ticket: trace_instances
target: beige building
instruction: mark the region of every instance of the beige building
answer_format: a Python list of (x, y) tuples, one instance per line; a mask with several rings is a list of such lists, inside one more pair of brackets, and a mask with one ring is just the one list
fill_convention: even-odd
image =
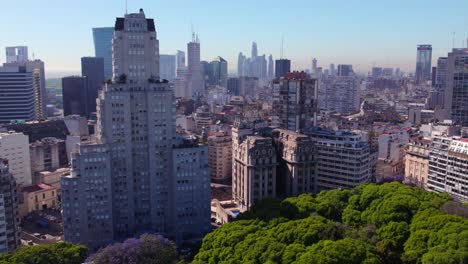
[(281, 129), (277, 129), (275, 139), (278, 150), (278, 153), (281, 153), (281, 160), (279, 164), (279, 172), (284, 182), (285, 190), (283, 187), (284, 195), (289, 196), (296, 196), (303, 193), (315, 192), (316, 180), (316, 153), (313, 141), (306, 135), (288, 130)]
[(70, 168), (60, 168), (53, 171), (44, 171), (39, 173), (37, 180), (37, 182), (46, 184), (51, 186), (57, 189), (57, 191), (60, 195), (60, 183), (61, 177), (65, 176), (70, 175)]
[(270, 197), (276, 197), (276, 169), (277, 163), (275, 150), (272, 138), (256, 136), (247, 136), (252, 129), (244, 129), (235, 127), (232, 131), (233, 145), (233, 177), (232, 182), (233, 194), (233, 199), (242, 211), (248, 210), (257, 201)]
[(231, 135), (226, 132), (218, 132), (213, 135), (208, 137), (208, 144), (209, 164), (211, 172), (211, 179), (226, 179), (232, 177), (232, 142)]
[(405, 174), (404, 182), (407, 184), (412, 184), (421, 188), (426, 188), (429, 167), (429, 154), (430, 140), (423, 140), (414, 141), (409, 143), (406, 149), (405, 164)]
[(57, 188), (46, 184), (38, 184), (25, 187), (22, 188), (20, 196), (20, 204), (19, 209), (21, 218), (32, 212), (52, 208), (58, 206)]

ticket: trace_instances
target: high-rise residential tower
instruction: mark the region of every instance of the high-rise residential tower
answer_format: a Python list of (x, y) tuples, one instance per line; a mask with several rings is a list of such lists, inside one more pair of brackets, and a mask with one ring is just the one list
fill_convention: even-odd
[(446, 68), (445, 101), (444, 106), (447, 118), (451, 119), (456, 123), (464, 126), (468, 125), (468, 56), (468, 48), (460, 48), (458, 49), (453, 49), (448, 55)]
[(15, 180), (11, 173), (9, 173), (9, 167), (8, 160), (0, 158), (0, 234), (1, 232), (0, 241), (0, 253), (12, 253), (21, 243), (20, 237), (21, 233), (20, 224), (20, 220), (18, 214), (18, 209), (17, 188)]
[(312, 63), (312, 68), (311, 70), (313, 71), (310, 71), (314, 74), (318, 73), (317, 72), (317, 59), (315, 58), (313, 58)]
[(115, 82), (105, 85), (98, 98), (96, 136), (95, 141), (81, 142), (77, 151), (71, 154), (71, 176), (63, 177), (61, 181), (65, 241), (85, 244), (93, 250), (109, 243), (147, 232), (160, 233), (179, 242), (185, 240), (203, 236), (210, 228), (210, 196), (207, 148), (178, 139), (175, 133), (175, 116), (174, 93), (168, 82), (159, 80), (159, 46), (153, 19), (147, 19), (142, 9), (137, 13), (126, 14), (124, 18), (117, 18), (113, 43), (113, 53)]
[(431, 80), (431, 74), (432, 52), (432, 46), (430, 45), (418, 45), (417, 48), (417, 53), (416, 70), (415, 75), (416, 83), (418, 84)]
[(81, 57), (81, 66), (82, 76), (86, 78), (87, 83), (86, 88), (86, 110), (88, 118), (91, 114), (96, 112), (96, 100), (98, 95), (98, 91), (103, 87), (105, 75), (104, 74), (104, 59), (101, 57)]
[(273, 82), (273, 95), (272, 118), (272, 123), (274, 127), (286, 129), (293, 131), (299, 131), (307, 127), (316, 125), (317, 106), (318, 86), (318, 79), (308, 79), (305, 72), (294, 72), (286, 74), (283, 78), (278, 79)]
[(93, 36), (95, 52), (95, 57), (100, 57), (104, 59), (104, 76), (106, 80), (112, 78), (112, 42), (114, 31), (114, 27), (100, 27), (98, 28), (93, 28)]

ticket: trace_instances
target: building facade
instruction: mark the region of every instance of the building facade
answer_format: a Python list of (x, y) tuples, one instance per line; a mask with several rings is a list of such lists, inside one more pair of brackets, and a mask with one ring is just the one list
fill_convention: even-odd
[(102, 88), (105, 78), (104, 59), (100, 57), (81, 57), (81, 68), (82, 76), (85, 76), (87, 82), (86, 89), (86, 107), (87, 117), (90, 117), (92, 113), (96, 113), (96, 100), (98, 95), (98, 91)]
[(291, 73), (287, 74), (282, 78), (278, 79), (273, 82), (273, 96), (272, 119), (272, 125), (275, 127), (282, 128), (294, 131), (299, 131), (304, 128), (312, 126), (316, 124), (318, 88), (318, 81), (315, 79), (307, 79), (306, 75), (303, 71), (302, 73)]
[(291, 71), (291, 61), (287, 59), (280, 59), (275, 61), (275, 76), (276, 78), (280, 78), (284, 76), (287, 73)]
[(444, 106), (447, 113), (446, 117), (458, 124), (463, 125), (468, 125), (468, 94), (467, 90), (468, 82), (468, 48), (461, 49), (454, 49), (448, 54), (447, 63), (446, 77), (445, 100)]
[(231, 136), (226, 132), (218, 132), (208, 137), (208, 149), (209, 163), (211, 174), (211, 178), (216, 180), (225, 179), (232, 177), (232, 140)]
[(404, 183), (416, 186), (420, 188), (426, 189), (429, 165), (429, 151), (430, 141), (428, 140), (421, 139), (414, 141), (410, 142), (406, 148), (405, 163), (405, 172)]
[(344, 188), (353, 188), (362, 184), (372, 182), (374, 177), (373, 173), (376, 162), (376, 156), (371, 150), (369, 143), (363, 141), (361, 135), (352, 132), (340, 131), (335, 131), (318, 128), (314, 128), (305, 132), (315, 143), (317, 151), (317, 181), (316, 191)]
[(97, 28), (92, 28), (93, 33), (93, 37), (95, 53), (95, 57), (99, 57), (104, 59), (104, 77), (107, 81), (112, 78), (112, 42), (114, 31), (114, 27), (101, 27)]
[(30, 158), (28, 137), (22, 133), (17, 133), (12, 131), (7, 133), (0, 133), (0, 157), (8, 161), (9, 172), (14, 176), (15, 180), (18, 185), (27, 186), (33, 184), (33, 179), (31, 171), (31, 165)]
[[(126, 14), (124, 18), (117, 18), (113, 43), (114, 72), (117, 82), (105, 85), (98, 98), (97, 111), (96, 140), (79, 143), (79, 148), (71, 157), (72, 168), (70, 176), (62, 177), (61, 183), (65, 241), (85, 244), (94, 249), (112, 242), (147, 232), (156, 232), (177, 240), (192, 237), (196, 237), (208, 230), (210, 214), (204, 214), (204, 197), (210, 196), (207, 150), (179, 150), (173, 149), (175, 145), (175, 108), (173, 91), (168, 82), (159, 80), (159, 47), (153, 19), (147, 19), (142, 9), (138, 13)], [(175, 157), (181, 152), (188, 153), (184, 161), (191, 157), (192, 164), (176, 164)], [(192, 181), (186, 181), (190, 171), (190, 176), (200, 177)], [(204, 159), (193, 157), (207, 155)], [(188, 201), (191, 196), (194, 200)], [(177, 179), (176, 174), (182, 178)]]
[(64, 116), (75, 115), (83, 116), (88, 118), (88, 94), (87, 96), (88, 85), (87, 76), (70, 76), (62, 78), (63, 109)]
[(28, 121), (36, 119), (36, 108), (34, 84), (33, 79), (33, 75), (31, 71), (28, 71), (26, 67), (16, 67), (10, 66), (8, 67), (0, 67), (0, 92), (2, 95), (0, 98), (0, 123), (8, 123), (13, 120), (23, 120)]
[(11, 253), (21, 244), (20, 237), (20, 222), (18, 208), (18, 204), (16, 183), (11, 173), (9, 173), (8, 161), (0, 158), (0, 253)]
[(167, 55), (161, 54), (160, 57), (160, 77), (161, 79), (165, 79), (169, 81), (173, 81), (175, 79), (176, 75), (176, 55)]
[(431, 79), (431, 74), (432, 52), (432, 46), (430, 45), (418, 45), (417, 48), (417, 57), (416, 64), (415, 79), (417, 84), (432, 80)]

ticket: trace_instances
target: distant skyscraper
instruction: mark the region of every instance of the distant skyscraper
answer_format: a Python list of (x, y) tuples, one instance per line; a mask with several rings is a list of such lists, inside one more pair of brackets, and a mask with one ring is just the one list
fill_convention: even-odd
[(238, 78), (228, 78), (227, 83), (227, 88), (228, 94), (237, 96), (240, 95), (241, 95), (241, 82), (240, 77), (236, 77)]
[(383, 75), (382, 71), (384, 70), (380, 67), (372, 67), (371, 72), (371, 76), (374, 78), (379, 78)]
[(272, 55), (270, 54), (268, 58), (268, 78), (274, 78), (274, 63)]
[(245, 59), (246, 59), (242, 52), (240, 52), (238, 56), (237, 73), (238, 77), (244, 76), (244, 67)]
[(23, 120), (30, 121), (36, 119), (35, 105), (35, 95), (33, 81), (33, 75), (31, 71), (28, 71), (26, 67), (19, 67), (10, 66), (6, 67), (0, 67), (0, 123), (8, 123), (13, 120)]
[(28, 60), (24, 61), (17, 60), (16, 62), (4, 63), (4, 66), (8, 67), (12, 66), (13, 67), (25, 67), (27, 71), (32, 73), (33, 81), (33, 86), (35, 106), (35, 118), (39, 120), (46, 118), (46, 103), (47, 99), (45, 83), (45, 73), (44, 62), (37, 59), (32, 61)]
[(468, 125), (468, 52), (468, 48), (462, 48), (458, 49), (454, 49), (448, 54), (446, 70), (446, 78), (445, 99), (444, 108), (446, 109), (447, 117), (457, 123), (465, 126)]
[(317, 73), (317, 59), (315, 58), (313, 58), (312, 63), (312, 73), (315, 74)]
[(200, 62), (200, 43), (198, 37), (193, 34), (192, 41), (187, 44), (188, 62), (187, 72), (188, 76), (188, 83), (189, 93), (193, 97), (198, 97), (204, 93), (203, 81), (201, 77)]
[(254, 61), (258, 55), (257, 44), (256, 42), (252, 42), (251, 57)]
[(87, 81), (86, 102), (87, 106), (86, 111), (89, 117), (91, 114), (96, 112), (96, 100), (98, 96), (98, 91), (103, 87), (104, 83), (104, 59), (101, 57), (82, 57), (81, 60), (81, 64), (82, 76), (85, 76)]
[(329, 67), (330, 69), (330, 75), (335, 76), (336, 75), (336, 71), (335, 66), (332, 62), (332, 65), (331, 63)]
[(437, 61), (436, 73), (436, 77), (435, 86), (437, 90), (443, 92), (445, 91), (446, 81), (447, 60), (447, 57), (439, 57)]
[(63, 109), (64, 116), (74, 115), (78, 115), (82, 116), (87, 117), (89, 116), (88, 105), (88, 95), (87, 97), (88, 83), (86, 76), (70, 76), (62, 78)]
[(417, 56), (416, 69), (415, 76), (417, 85), (418, 84), (431, 80), (431, 73), (432, 51), (432, 46), (430, 45), (418, 45), (417, 48)]
[[(208, 148), (175, 136), (175, 110), (173, 90), (168, 83), (159, 81), (159, 46), (153, 19), (147, 19), (141, 8), (139, 13), (126, 14), (124, 18), (117, 18), (113, 43), (113, 55), (117, 81), (111, 84), (107, 84), (99, 94), (98, 105), (96, 137), (95, 141), (79, 143), (79, 150), (71, 155), (71, 175), (61, 179), (64, 235), (66, 241), (85, 244), (92, 250), (113, 242), (147, 232), (164, 234), (178, 242), (202, 236), (210, 230), (210, 178), (208, 164)], [(194, 61), (190, 54), (189, 59), (189, 67)], [(198, 75), (200, 76), (200, 62), (198, 57)], [(189, 55), (193, 47), (189, 47)], [(140, 43), (146, 43), (143, 48)]]
[(112, 79), (112, 72), (113, 74), (112, 65), (112, 40), (114, 31), (114, 27), (102, 27), (98, 28), (93, 28), (93, 36), (95, 52), (95, 57), (102, 57), (104, 60), (104, 77), (107, 81), (107, 79)]
[(177, 55), (167, 55), (161, 54), (160, 57), (160, 71), (161, 79), (165, 79), (171, 81), (175, 80), (176, 74), (176, 59)]
[(186, 67), (186, 63), (185, 52), (183, 51), (178, 50), (176, 54), (176, 70), (183, 69), (187, 68)]
[(317, 108), (317, 97), (318, 83), (317, 79), (307, 79), (305, 72), (293, 72), (285, 75), (284, 78), (278, 79), (273, 82), (273, 96), (272, 119), (272, 123), (274, 127), (286, 129), (293, 131), (299, 131), (304, 128), (313, 126), (316, 122)]
[(347, 65), (341, 64), (339, 65), (338, 66), (338, 71), (337, 75), (340, 76), (351, 76), (355, 73), (354, 72), (352, 68), (352, 65)]
[(10, 253), (15, 250), (17, 246), (21, 245), (21, 229), (19, 225), (20, 224), (18, 216), (19, 211), (18, 209), (17, 188), (15, 180), (11, 173), (9, 171), (8, 160), (0, 158), (0, 223), (2, 234), (0, 237), (0, 253)]
[(436, 73), (437, 69), (436, 67), (432, 67), (431, 74), (431, 82), (432, 86), (435, 86), (436, 80)]
[(257, 56), (257, 70), (258, 78), (264, 79), (267, 78), (267, 63), (266, 56), (264, 55), (260, 56)]
[(28, 47), (26, 46), (16, 46), (14, 47), (6, 47), (6, 62), (9, 63), (20, 62), (24, 62), (28, 61)]
[(219, 56), (212, 61), (210, 62), (214, 81), (214, 84), (226, 87), (228, 74), (227, 75), (228, 64), (226, 60)]
[(278, 78), (282, 77), (287, 73), (291, 71), (291, 61), (288, 59), (280, 59), (275, 61), (275, 77)]

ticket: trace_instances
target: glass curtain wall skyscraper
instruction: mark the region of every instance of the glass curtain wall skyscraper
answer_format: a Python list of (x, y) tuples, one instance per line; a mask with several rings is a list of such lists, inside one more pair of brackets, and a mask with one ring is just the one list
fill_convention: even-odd
[(93, 36), (95, 52), (95, 57), (102, 57), (104, 60), (104, 76), (106, 80), (112, 78), (112, 40), (114, 32), (114, 27), (100, 27), (98, 28), (93, 28)]
[(417, 54), (416, 71), (415, 75), (416, 83), (419, 84), (429, 80), (431, 80), (431, 70), (432, 50), (432, 46), (430, 45), (418, 45), (417, 48)]

